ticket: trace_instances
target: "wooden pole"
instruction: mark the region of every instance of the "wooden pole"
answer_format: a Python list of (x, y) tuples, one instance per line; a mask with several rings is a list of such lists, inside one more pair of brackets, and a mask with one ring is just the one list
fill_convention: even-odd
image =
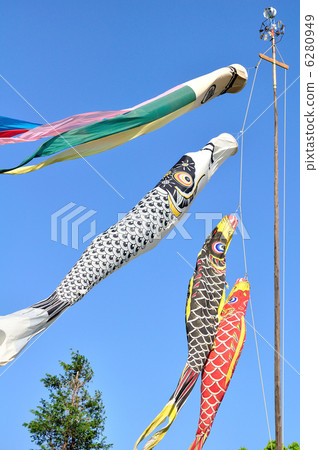
[(279, 210), (278, 187), (278, 125), (277, 102), (276, 64), (276, 59), (275, 36), (274, 30), (272, 30), (272, 46), (273, 68), (273, 80), (274, 102), (274, 187), (274, 263), (274, 280), (275, 302), (275, 331), (274, 329), (275, 339), (274, 375), (275, 383), (275, 428), (276, 450), (282, 450), (282, 426), (281, 403), (281, 361), (280, 316), (280, 286), (279, 282), (280, 276), (279, 251)]

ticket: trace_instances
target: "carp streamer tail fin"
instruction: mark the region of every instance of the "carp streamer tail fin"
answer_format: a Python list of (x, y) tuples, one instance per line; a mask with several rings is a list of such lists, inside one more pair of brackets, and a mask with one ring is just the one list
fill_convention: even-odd
[(189, 450), (202, 450), (204, 444), (207, 438), (208, 433), (204, 433), (206, 434), (196, 436), (196, 437), (194, 441), (189, 448)]
[(0, 316), (0, 367), (5, 365), (10, 362), (19, 354), (32, 338), (49, 327), (66, 308), (70, 306), (68, 303), (58, 300), (55, 291), (49, 298), (29, 307), (4, 316)]
[(155, 433), (146, 443), (143, 449), (145, 450), (149, 450), (155, 447), (163, 438), (190, 394), (194, 386), (199, 375), (199, 373), (197, 373), (186, 364), (175, 391), (174, 392), (169, 401), (163, 409), (146, 429), (136, 442), (134, 448), (136, 450), (141, 441), (147, 437), (159, 426), (168, 418), (168, 424)]

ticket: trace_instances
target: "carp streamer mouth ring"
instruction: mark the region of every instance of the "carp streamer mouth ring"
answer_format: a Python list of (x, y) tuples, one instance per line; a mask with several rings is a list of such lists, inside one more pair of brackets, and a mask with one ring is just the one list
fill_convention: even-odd
[(0, 344), (1, 346), (4, 341), (6, 337), (6, 333), (2, 330), (0, 330)]

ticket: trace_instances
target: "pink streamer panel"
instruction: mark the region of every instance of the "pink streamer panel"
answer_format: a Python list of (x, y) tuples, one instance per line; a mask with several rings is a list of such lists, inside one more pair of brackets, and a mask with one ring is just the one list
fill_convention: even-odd
[(51, 123), (42, 125), (26, 132), (17, 137), (8, 137), (0, 139), (0, 145), (15, 143), (20, 143), (32, 141), (47, 137), (55, 136), (67, 131), (94, 123), (106, 119), (110, 119), (122, 114), (132, 111), (179, 89), (186, 84), (181, 84), (155, 97), (137, 105), (131, 108), (115, 111), (102, 111), (92, 112), (74, 115), (64, 119)]

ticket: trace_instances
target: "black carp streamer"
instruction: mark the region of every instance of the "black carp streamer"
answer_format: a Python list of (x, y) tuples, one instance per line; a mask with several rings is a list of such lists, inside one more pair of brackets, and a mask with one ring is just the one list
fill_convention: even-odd
[(223, 218), (206, 240), (198, 256), (194, 273), (189, 283), (185, 315), (188, 346), (188, 358), (177, 386), (169, 401), (159, 414), (138, 439), (134, 448), (136, 449), (140, 442), (150, 435), (153, 431), (168, 418), (168, 424), (155, 433), (147, 442), (143, 448), (148, 450), (153, 448), (163, 438), (190, 394), (200, 374), (204, 367), (213, 346), (219, 323), (219, 313), (224, 304), (224, 297), (226, 266), (225, 257), (229, 245), (238, 222), (237, 217), (228, 215)]

